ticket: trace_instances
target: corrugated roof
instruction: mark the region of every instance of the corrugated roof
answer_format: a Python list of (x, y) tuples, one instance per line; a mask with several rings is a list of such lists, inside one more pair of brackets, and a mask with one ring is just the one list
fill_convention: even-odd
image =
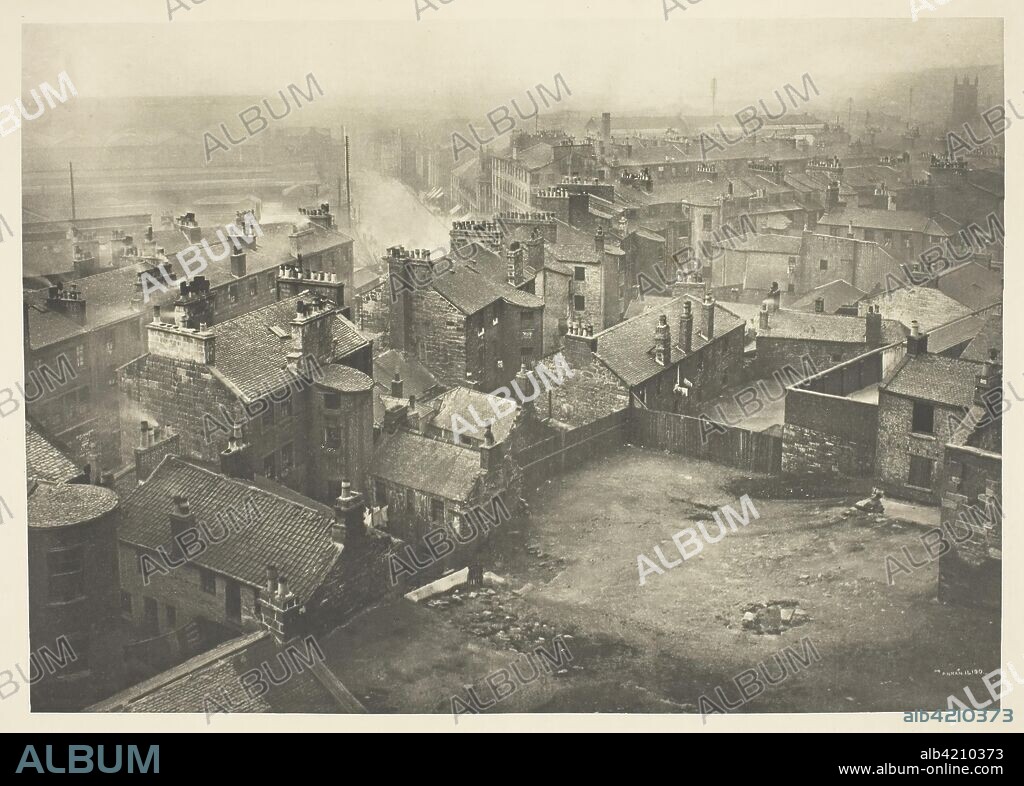
[(304, 505), (241, 480), (227, 477), (173, 456), (167, 456), (154, 471), (148, 480), (122, 502), (122, 524), (117, 535), (121, 541), (153, 551), (159, 547), (166, 550), (172, 542), (169, 516), (174, 507), (172, 498), (177, 495), (186, 496), (198, 526), (225, 538), (192, 559), (192, 563), (255, 587), (264, 586), (267, 565), (275, 565), (288, 580), (290, 588), (301, 604), (316, 589), (342, 551), (333, 541), (330, 530), (334, 520), (312, 504)]

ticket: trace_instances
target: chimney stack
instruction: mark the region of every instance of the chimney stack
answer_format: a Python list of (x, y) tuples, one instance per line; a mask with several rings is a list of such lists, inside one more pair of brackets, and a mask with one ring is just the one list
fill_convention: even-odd
[(187, 531), (196, 527), (196, 519), (190, 508), (187, 498), (182, 495), (175, 495), (172, 499), (173, 507), (169, 517), (170, 525), (171, 542), (169, 546), (169, 553), (176, 559), (186, 559), (179, 543), (179, 538)]
[(296, 303), (296, 317), (290, 322), (293, 351), (307, 357), (311, 356), (324, 363), (329, 361), (334, 354), (333, 333), (335, 306), (325, 298), (319, 297), (309, 302), (299, 299)]
[(820, 297), (814, 300), (814, 312), (820, 314), (824, 313), (825, 309), (825, 302), (824, 298)]
[(769, 307), (768, 303), (762, 303), (759, 313), (759, 321), (758, 328), (760, 332), (765, 332), (769, 330), (770, 316), (771, 311)]
[(982, 372), (976, 375), (976, 382), (974, 404), (983, 408), (989, 413), (990, 417), (997, 417), (1002, 411), (1002, 365), (998, 360), (998, 350), (992, 347), (989, 351), (989, 356), (984, 365)]
[(906, 342), (907, 352), (908, 355), (915, 356), (927, 354), (928, 336), (926, 333), (921, 333), (918, 321), (914, 319), (911, 324), (911, 333)]
[(707, 292), (704, 299), (703, 310), (705, 332), (705, 338), (709, 343), (714, 337), (714, 324), (715, 302), (714, 296), (711, 292)]
[(235, 247), (232, 243), (232, 249), (230, 257), (230, 267), (231, 275), (237, 278), (245, 277), (246, 273), (246, 253), (244, 249)]
[(398, 371), (396, 371), (390, 385), (390, 395), (395, 398), (403, 398), (403, 381)]
[(603, 256), (605, 249), (605, 237), (603, 227), (599, 226), (595, 235), (595, 249), (599, 256)]
[(480, 469), (489, 476), (500, 468), (503, 458), (503, 449), (501, 445), (495, 443), (491, 425), (489, 423), (485, 428), (483, 438), (483, 442), (480, 447)]
[(364, 516), (365, 506), (363, 496), (360, 492), (353, 490), (351, 484), (347, 479), (343, 479), (341, 485), (341, 494), (337, 499), (334, 506), (335, 521), (331, 528), (332, 539), (336, 544), (348, 547), (358, 543), (366, 534)]
[(685, 298), (683, 304), (683, 312), (680, 318), (679, 325), (679, 344), (684, 356), (689, 355), (692, 350), (692, 337), (693, 319), (691, 305), (689, 298)]
[(661, 314), (658, 323), (655, 328), (655, 362), (662, 366), (668, 366), (671, 362), (671, 349), (670, 330), (666, 314)]
[(866, 316), (866, 344), (869, 349), (873, 349), (881, 346), (883, 341), (882, 330), (882, 320), (879, 306), (869, 306)]
[(228, 477), (251, 480), (254, 476), (251, 458), (251, 446), (244, 442), (240, 424), (233, 424), (232, 433), (228, 440), (227, 446), (220, 454), (220, 466), (222, 474)]
[(769, 306), (772, 311), (778, 311), (781, 306), (781, 290), (778, 282), (773, 281), (770, 288), (767, 299), (770, 301)]

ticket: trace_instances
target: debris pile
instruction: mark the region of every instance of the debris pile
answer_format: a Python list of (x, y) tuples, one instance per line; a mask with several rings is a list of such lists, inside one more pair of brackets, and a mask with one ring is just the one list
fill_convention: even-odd
[(760, 635), (767, 634), (779, 634), (791, 627), (806, 623), (811, 619), (796, 600), (774, 600), (766, 602), (761, 602), (750, 604), (743, 609), (742, 628)]

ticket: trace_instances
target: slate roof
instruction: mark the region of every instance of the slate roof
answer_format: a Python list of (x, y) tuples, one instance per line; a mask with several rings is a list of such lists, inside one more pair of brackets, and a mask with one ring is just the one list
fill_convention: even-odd
[[(80, 326), (74, 320), (48, 308), (40, 303), (37, 297), (35, 302), (30, 302), (27, 311), (29, 328), (30, 344), (32, 349), (38, 349), (86, 334), (87, 331)], [(45, 302), (44, 296), (41, 301)]]
[(1003, 318), (1001, 313), (988, 314), (983, 326), (964, 350), (960, 357), (964, 360), (983, 362), (989, 359), (989, 349), (995, 349), (999, 351), (998, 358), (1003, 358), (1003, 327), (1002, 322)]
[(58, 448), (30, 421), (26, 419), (26, 445), (27, 477), (55, 482), (67, 482), (82, 475), (82, 470), (63, 452)]
[(239, 479), (230, 478), (174, 456), (166, 456), (147, 481), (122, 502), (122, 523), (118, 533), (120, 541), (154, 551), (159, 547), (167, 548), (171, 542), (169, 515), (174, 507), (172, 499), (176, 494), (187, 497), (190, 509), (200, 527), (205, 526), (211, 533), (222, 534), (232, 526), (228, 513), (232, 513), (236, 522), (225, 538), (194, 558), (193, 563), (251, 586), (262, 587), (265, 583), (267, 565), (277, 566), (301, 604), (319, 585), (341, 553), (341, 548), (333, 542), (330, 530), (333, 520), (320, 506), (302, 504)]
[(935, 403), (968, 409), (973, 403), (977, 376), (984, 368), (983, 364), (932, 354), (906, 355), (878, 387), (886, 392)]
[(538, 308), (543, 306), (543, 301), (534, 295), (485, 276), (471, 264), (457, 266), (445, 275), (434, 278), (430, 286), (462, 313), (468, 315), (473, 314), (499, 300), (524, 307)]
[(524, 150), (519, 151), (517, 161), (522, 166), (528, 170), (535, 170), (540, 169), (550, 164), (554, 161), (554, 149), (552, 145), (543, 142), (540, 142)]
[(986, 321), (984, 316), (980, 314), (970, 314), (934, 328), (928, 332), (928, 348), (930, 352), (938, 354), (971, 341), (983, 328)]
[[(290, 321), (295, 317), (297, 301), (303, 298), (301, 294), (274, 303), (210, 327), (209, 331), (216, 335), (216, 361), (214, 367), (238, 392), (250, 399), (254, 399), (271, 391), (287, 387), (295, 379), (286, 368), (286, 357), (292, 350)], [(334, 348), (336, 357), (342, 358), (369, 344), (350, 321), (336, 311), (333, 317)], [(280, 338), (269, 329), (275, 325), (290, 334), (288, 338)]]
[(324, 367), (322, 376), (317, 379), (317, 383), (341, 392), (350, 393), (368, 391), (372, 389), (374, 382), (368, 375), (354, 368), (338, 364), (331, 364)]
[(31, 484), (27, 507), (29, 526), (39, 528), (50, 528), (66, 526), (88, 521), (108, 513), (115, 509), (118, 503), (117, 495), (111, 490), (101, 486), (70, 483), (52, 483), (44, 481)]
[[(844, 343), (866, 343), (866, 317), (849, 316), (780, 309), (769, 316), (769, 327), (767, 331), (758, 330), (759, 337)], [(907, 331), (897, 320), (882, 319), (882, 338), (883, 344), (897, 343), (905, 338)]]
[[(425, 403), (419, 410), (427, 418), (427, 422), (436, 428), (451, 432), (453, 416), (457, 415), (478, 431), (463, 434), (464, 438), (478, 442), (482, 442), (484, 438), (484, 428), (478, 426), (474, 411), (485, 424), (490, 423), (495, 442), (501, 442), (506, 439), (513, 425), (518, 407), (506, 413), (508, 406), (500, 397), (462, 386), (458, 386)], [(532, 391), (532, 387), (525, 387), (523, 393), (529, 396)], [(501, 417), (496, 416), (496, 412), (502, 412)], [(463, 428), (465, 424), (459, 423)]]
[(373, 370), (375, 384), (390, 396), (390, 386), (396, 372), (400, 374), (403, 384), (403, 397), (414, 396), (418, 399), (433, 389), (440, 387), (440, 383), (424, 364), (414, 357), (408, 357), (398, 350), (391, 349), (374, 357)]
[(912, 321), (917, 320), (922, 332), (928, 332), (935, 327), (945, 324), (952, 320), (969, 315), (973, 311), (934, 288), (917, 286), (911, 287), (904, 286), (887, 292), (883, 291), (859, 301), (863, 306), (876, 305), (884, 318), (897, 320), (910, 328)]
[(790, 303), (788, 307), (793, 310), (813, 311), (815, 307), (815, 301), (819, 298), (824, 299), (824, 312), (833, 315), (840, 306), (855, 304), (867, 294), (843, 279), (838, 279), (814, 288), (801, 297)]
[(802, 245), (802, 237), (765, 233), (749, 234), (745, 239), (728, 237), (723, 237), (721, 242), (714, 244), (720, 247), (731, 250), (759, 253), (773, 253), (799, 256)]
[(470, 448), (459, 446), (450, 441), (435, 440), (416, 433), (401, 430), (385, 436), (376, 451), (367, 474), (447, 500), (465, 502), (471, 498), (476, 486), (480, 472), (480, 453)]
[(968, 262), (947, 270), (936, 277), (936, 286), (945, 294), (962, 304), (974, 310), (986, 307), (1002, 300), (1003, 283), (1001, 274), (975, 262)]
[[(673, 358), (681, 358), (681, 351), (678, 347), (679, 318), (683, 312), (683, 302), (690, 301), (693, 320), (693, 332), (691, 342), (691, 351), (697, 351), (709, 342), (703, 332), (706, 328), (702, 300), (688, 295), (669, 300), (663, 308), (648, 311), (595, 334), (597, 345), (596, 354), (614, 374), (631, 387), (639, 384), (666, 370), (654, 360), (654, 332), (662, 314), (666, 314), (673, 343)], [(714, 338), (718, 338), (744, 324), (743, 320), (716, 303), (714, 314)]]
[[(267, 631), (259, 631), (231, 640), (88, 708), (88, 712), (191, 712), (195, 713), (240, 712), (283, 713), (291, 712), (314, 713), (360, 713), (366, 711), (319, 660), (316, 650), (304, 640), (293, 642), (296, 661), (291, 670), (292, 676), (281, 684), (268, 683), (270, 689), (255, 698), (242, 686), (241, 677), (249, 671), (266, 666), (272, 673), (279, 674), (282, 667), (279, 655), (288, 662), (288, 655)], [(297, 657), (315, 660), (313, 666), (308, 666)]]
[(824, 214), (818, 220), (818, 226), (848, 226), (851, 222), (856, 227), (864, 227), (884, 230), (925, 233), (929, 235), (946, 236), (954, 236), (958, 230), (957, 223), (947, 216), (940, 214), (931, 216), (915, 211), (854, 207), (848, 206)]

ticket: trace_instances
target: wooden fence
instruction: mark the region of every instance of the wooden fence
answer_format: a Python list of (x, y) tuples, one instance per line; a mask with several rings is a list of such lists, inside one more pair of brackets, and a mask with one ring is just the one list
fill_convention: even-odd
[(631, 410), (631, 434), (635, 443), (646, 448), (662, 450), (716, 462), (750, 471), (769, 473), (781, 472), (782, 438), (761, 432), (757, 432), (678, 414), (649, 410), (637, 407)]
[(629, 411), (624, 409), (606, 416), (598, 420), (570, 431), (560, 433), (543, 441), (534, 444), (517, 453), (515, 458), (522, 470), (526, 486), (535, 486), (553, 476), (574, 468), (588, 460), (619, 448), (627, 441), (629, 434)]

